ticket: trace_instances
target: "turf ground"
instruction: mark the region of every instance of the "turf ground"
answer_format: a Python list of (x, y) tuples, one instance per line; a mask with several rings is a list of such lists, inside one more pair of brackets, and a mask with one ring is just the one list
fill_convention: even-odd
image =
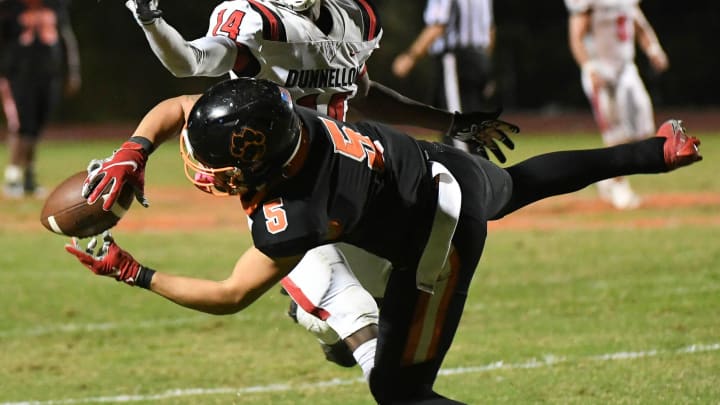
[[(702, 133), (704, 162), (669, 174), (633, 177), (632, 183), (645, 199), (642, 209), (620, 213), (597, 201), (593, 188), (538, 203), (493, 224), (486, 251), (475, 278), (463, 321), (437, 382), (436, 390), (470, 404), (720, 404), (720, 182), (717, 159), (720, 154), (720, 133)], [(217, 318), (181, 308), (150, 293), (92, 275), (61, 248), (66, 240), (43, 229), (37, 219), (42, 202), (0, 200), (0, 286), (0, 404), (166, 403), (171, 404), (363, 404), (372, 403), (357, 369), (341, 369), (325, 361), (312, 337), (286, 318), (287, 299), (274, 290), (241, 314)], [(153, 155), (147, 170), (149, 210), (135, 204), (114, 232), (120, 244), (149, 266), (181, 274), (222, 279), (250, 242), (242, 214), (233, 200), (218, 200), (194, 191), (183, 177), (176, 146), (168, 144)], [(42, 144), (39, 159), (39, 178), (50, 187), (86, 165), (88, 159), (107, 156), (120, 140), (46, 141)], [(598, 147), (598, 136), (586, 134), (535, 136), (517, 136), (512, 162), (544, 151)]]

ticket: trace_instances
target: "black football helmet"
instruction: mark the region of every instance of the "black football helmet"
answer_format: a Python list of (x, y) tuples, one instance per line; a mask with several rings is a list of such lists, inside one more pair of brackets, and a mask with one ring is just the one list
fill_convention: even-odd
[(283, 174), (283, 169), (298, 150), (301, 138), (301, 123), (294, 110), (290, 94), (286, 89), (266, 80), (240, 78), (221, 82), (208, 89), (196, 102), (189, 115), (181, 146), (187, 176), (194, 184), (207, 188), (213, 181), (213, 187), (222, 193), (235, 194), (242, 193), (241, 188), (255, 189)]

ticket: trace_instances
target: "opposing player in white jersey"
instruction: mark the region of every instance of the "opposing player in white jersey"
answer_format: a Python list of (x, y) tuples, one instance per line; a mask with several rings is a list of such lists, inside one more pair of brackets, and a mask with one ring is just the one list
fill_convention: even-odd
[[(504, 161), (495, 139), (513, 147), (503, 131), (517, 129), (497, 119), (497, 113), (454, 114), (412, 101), (369, 79), (365, 62), (378, 45), (383, 32), (374, 7), (366, 0), (289, 0), (285, 1), (237, 0), (220, 3), (213, 11), (206, 36), (188, 42), (162, 18), (156, 2), (130, 0), (126, 4), (136, 16), (154, 52), (168, 70), (178, 77), (230, 75), (268, 79), (289, 89), (297, 104), (313, 108), (334, 118), (344, 120), (348, 107), (348, 100), (354, 97), (353, 104), (364, 116), (391, 123), (408, 123), (443, 132), (476, 134), (470, 149), (483, 155), (486, 147)], [(357, 362), (367, 376), (373, 364), (377, 331), (378, 308), (372, 295), (382, 296), (385, 279), (381, 276), (389, 270), (389, 262), (348, 245), (326, 245), (312, 250), (281, 284), (298, 305), (297, 320), (320, 339), (328, 359), (349, 367)], [(86, 181), (89, 186), (84, 193), (91, 200), (99, 198), (103, 188), (95, 180), (100, 176), (113, 176), (97, 164)], [(128, 180), (138, 185), (137, 174), (119, 174), (115, 184)], [(486, 127), (486, 142), (476, 133)], [(342, 351), (349, 348), (352, 354), (343, 358)], [(353, 272), (358, 275), (362, 284), (371, 294), (361, 287)]]
[[(651, 100), (639, 74), (635, 61), (635, 45), (636, 41), (647, 55), (652, 67), (660, 73), (668, 68), (668, 60), (653, 29), (639, 6), (640, 0), (565, 0), (569, 13), (569, 44), (574, 59), (581, 68), (582, 87), (591, 104), (596, 122), (600, 130), (604, 144), (610, 146), (652, 136), (655, 130), (654, 115)], [(631, 209), (639, 206), (642, 200), (631, 188), (626, 178), (614, 178), (597, 183), (599, 195), (619, 209)]]

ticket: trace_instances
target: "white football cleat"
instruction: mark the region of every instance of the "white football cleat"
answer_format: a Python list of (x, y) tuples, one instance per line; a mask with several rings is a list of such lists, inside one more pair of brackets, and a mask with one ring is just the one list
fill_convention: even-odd
[(627, 179), (623, 178), (623, 179), (615, 181), (613, 187), (613, 192), (612, 203), (615, 208), (621, 210), (628, 210), (638, 208), (641, 204), (642, 200), (632, 189)]
[(624, 178), (615, 178), (611, 179), (607, 179), (596, 183), (600, 199), (609, 203), (615, 208), (619, 210), (628, 210), (637, 208), (641, 205), (642, 201), (641, 197), (634, 192), (630, 186), (629, 181)]

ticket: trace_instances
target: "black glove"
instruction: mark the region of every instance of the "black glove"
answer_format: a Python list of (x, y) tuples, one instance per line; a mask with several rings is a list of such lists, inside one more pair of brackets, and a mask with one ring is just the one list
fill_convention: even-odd
[(483, 157), (488, 159), (487, 149), (489, 149), (498, 160), (502, 163), (506, 162), (506, 158), (496, 142), (496, 139), (510, 149), (514, 149), (514, 144), (507, 134), (509, 132), (515, 134), (519, 132), (519, 127), (513, 124), (497, 119), (500, 115), (502, 110), (498, 110), (493, 112), (477, 112), (463, 113), (455, 112), (449, 129), (446, 136), (465, 142), (468, 146), (469, 152)]
[(162, 11), (158, 9), (159, 0), (128, 0), (126, 3), (126, 7), (134, 13), (138, 21), (142, 24), (150, 24), (156, 19), (162, 16)]

